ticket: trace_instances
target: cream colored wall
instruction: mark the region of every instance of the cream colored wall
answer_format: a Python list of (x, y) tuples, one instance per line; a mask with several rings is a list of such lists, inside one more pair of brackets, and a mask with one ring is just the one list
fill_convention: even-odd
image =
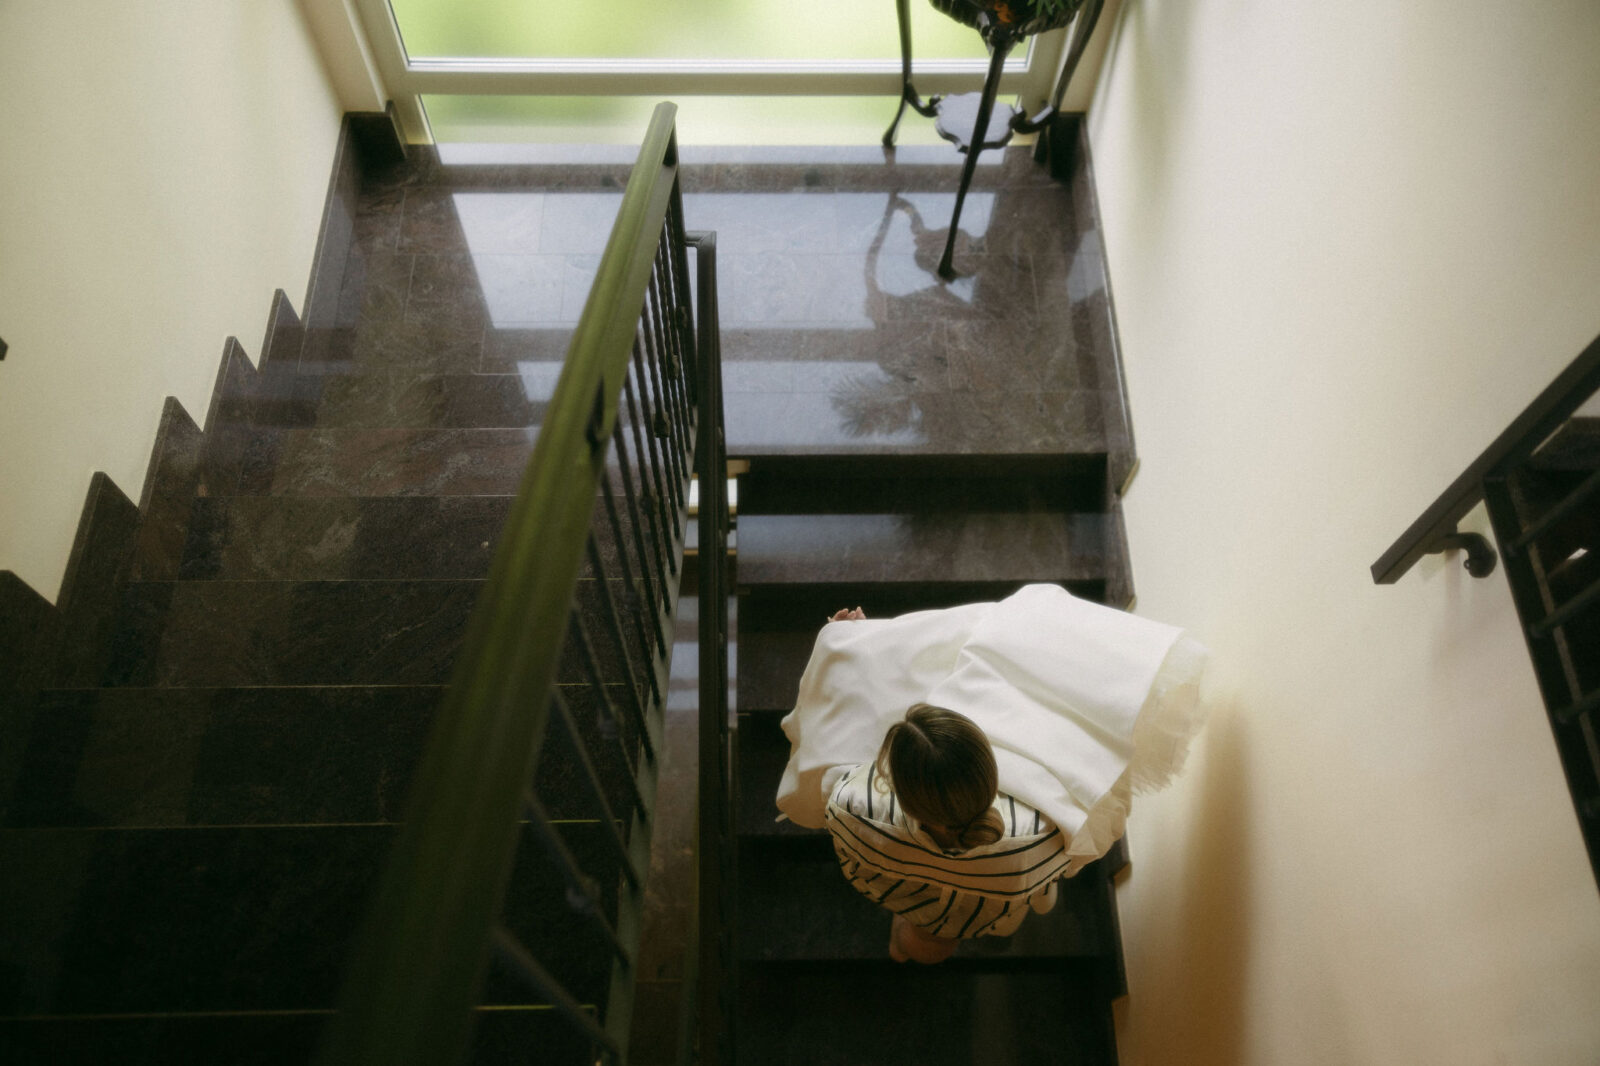
[(1124, 1064), (1585, 1064), (1600, 1062), (1600, 905), (1502, 575), (1476, 582), (1452, 558), (1427, 560), (1394, 587), (1373, 586), (1367, 567), (1600, 329), (1600, 12), (1593, 0), (1349, 2), (1127, 0), (1089, 122), (1111, 275), (1142, 468), (1126, 502), (1140, 612), (1192, 627), (1215, 648), (1214, 721), (1185, 779), (1171, 792), (1139, 802), (1129, 831), (1134, 865), (1120, 893), (1132, 993), (1118, 1013)]
[(15, 0), (0, 5), (0, 225), (0, 335), (11, 346), (0, 375), (0, 569), (11, 569), (47, 598), (56, 596), (91, 475), (102, 469), (133, 499), (138, 500), (165, 395), (177, 396), (197, 421), (204, 418), (224, 339), (235, 334), (256, 358), (274, 288), (284, 288), (298, 306), (304, 298), (341, 115), (295, 0)]

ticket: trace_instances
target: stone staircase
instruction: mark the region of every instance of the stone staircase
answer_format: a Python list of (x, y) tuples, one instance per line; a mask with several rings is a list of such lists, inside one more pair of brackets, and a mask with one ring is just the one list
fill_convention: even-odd
[(816, 632), (835, 609), (860, 605), (871, 617), (1001, 598), (1030, 581), (1056, 582), (1097, 601), (1128, 586), (1116, 516), (1106, 491), (1104, 454), (1051, 459), (987, 456), (963, 462), (935, 455), (885, 461), (755, 458), (740, 484), (739, 547), (739, 916), (741, 1061), (768, 1063), (1011, 1062), (1115, 1063), (1109, 1002), (1125, 991), (1111, 878), (1126, 861), (1118, 851), (1067, 881), (1051, 914), (1030, 916), (1016, 936), (963, 941), (951, 961), (933, 968), (894, 964), (886, 955), (890, 916), (851, 889), (840, 874), (828, 834), (774, 821), (773, 795), (790, 747), (778, 724), (791, 705)]
[[(230, 342), (204, 429), (170, 401), (141, 501), (97, 476), (58, 606), (0, 575), (0, 1062), (287, 1063), (306, 1061), (330, 1009), (350, 938), (388, 842), (517, 476), (527, 459), (571, 324), (628, 169), (625, 165), (451, 167), (418, 155), (401, 164), (340, 171), (305, 320), (279, 295), (256, 363)], [(1109, 856), (1070, 883), (1055, 911), (1008, 941), (972, 942), (945, 966), (921, 971), (887, 961), (887, 917), (848, 889), (820, 838), (771, 821), (771, 797), (785, 753), (777, 728), (822, 618), (845, 604), (879, 615), (1002, 596), (1026, 581), (1046, 580), (1119, 606), (1132, 597), (1115, 498), (1133, 463), (1088, 174), (1055, 184), (1019, 150), (986, 154), (967, 204), (954, 284), (931, 273), (950, 199), (959, 160), (943, 150), (686, 153), (687, 225), (720, 233), (729, 455), (747, 460), (737, 529), (742, 987), (738, 1045), (746, 1062), (1114, 1062), (1108, 1004), (1122, 989)], [(530, 867), (507, 905), (507, 919), (589, 1003), (602, 1002), (607, 968), (552, 875)], [(473, 1061), (593, 1062), (542, 1007), (496, 971), (483, 996)], [(594, 813), (574, 796), (571, 751), (553, 730), (537, 784), (572, 850), (606, 869)], [(618, 727), (577, 700), (586, 746), (609, 783), (621, 773)], [(658, 943), (641, 966), (665, 1033), (681, 969)], [(669, 925), (687, 873), (658, 847), (651, 889)], [(538, 298), (507, 300), (507, 276)]]
[[(401, 816), (411, 779), (555, 378), (536, 358), (483, 374), (484, 301), (464, 281), (450, 302), (454, 323), (424, 348), (392, 340), (409, 310), (432, 313), (437, 306), (389, 284), (401, 260), (461, 266), (441, 225), (408, 254), (398, 190), (432, 200), (443, 177), (414, 161), (357, 183), (353, 239), (332, 270), (342, 319), (303, 323), (280, 292), (257, 365), (229, 341), (204, 433), (170, 400), (140, 506), (97, 476), (60, 604), (52, 609), (8, 574), (1, 590), (15, 634), (4, 655), (0, 758), (0, 1060), (9, 1063), (306, 1063), (336, 999), (343, 966)], [(566, 886), (536, 845), (521, 848), (502, 920), (585, 1005), (606, 1003), (610, 950), (569, 904)], [(471, 1061), (527, 1062), (527, 1047), (540, 1047), (541, 1061), (590, 1064), (594, 1055), (539, 997), (491, 966)], [(614, 923), (618, 868), (564, 732), (551, 729), (534, 787), (572, 853), (603, 888), (603, 909)], [(637, 736), (577, 693), (568, 701), (615, 810), (627, 810), (623, 782)], [(497, 189), (515, 194), (521, 175), (499, 175)], [(540, 349), (558, 366), (565, 344)], [(522, 332), (547, 341), (562, 329)]]

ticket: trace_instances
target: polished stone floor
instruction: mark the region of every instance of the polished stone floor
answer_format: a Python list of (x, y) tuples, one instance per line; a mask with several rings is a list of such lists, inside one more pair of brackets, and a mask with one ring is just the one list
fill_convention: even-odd
[[(952, 282), (934, 273), (953, 205), (959, 156), (943, 148), (684, 150), (684, 212), (688, 228), (717, 231), (729, 452), (735, 456), (791, 453), (1051, 454), (1122, 443), (1127, 433), (1110, 339), (1112, 324), (1095, 209), (1086, 182), (1057, 183), (1020, 148), (985, 154), (964, 208)], [(483, 493), (521, 466), (527, 436), (502, 431), (536, 424), (593, 276), (628, 170), (615, 164), (495, 165), (432, 164), (391, 185), (368, 189), (358, 221), (359, 248), (346, 276), (340, 329), (308, 339), (300, 366), (361, 378), (327, 383), (319, 397), (302, 397), (303, 423), (278, 432), (273, 456), (246, 469), (251, 491), (293, 492), (320, 482), (332, 493), (377, 491), (371, 480), (392, 476), (429, 493)], [(477, 457), (467, 468), (450, 461), (465, 452)]]

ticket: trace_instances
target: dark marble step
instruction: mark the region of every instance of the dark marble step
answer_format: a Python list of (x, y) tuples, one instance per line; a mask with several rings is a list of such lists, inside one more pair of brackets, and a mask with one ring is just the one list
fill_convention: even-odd
[[(821, 376), (813, 366), (795, 372), (806, 376), (803, 381), (775, 391), (729, 393), (724, 397), (728, 455), (738, 458), (815, 454), (867, 456), (1053, 455), (1064, 453), (1105, 453), (1118, 439), (1106, 429), (1115, 414), (1120, 397), (1113, 390), (1081, 388), (1041, 391), (1027, 382), (1021, 391), (992, 391), (969, 388), (935, 388), (926, 391), (877, 365), (844, 363), (834, 375)], [(904, 314), (915, 319), (926, 311), (907, 304)], [(1002, 332), (1012, 328), (1001, 321)]]
[(213, 494), (296, 496), (495, 495), (514, 494), (533, 448), (537, 427), (514, 429), (433, 429), (399, 428), (358, 429), (221, 427), (215, 449), (220, 455), (216, 467), (234, 472), (233, 483), (214, 490)]
[[(311, 1063), (330, 1011), (309, 1011), (284, 1013), (177, 1015), (142, 1017), (61, 1017), (19, 1020), (0, 1019), (0, 1061), (20, 1064), (49, 1063), (53, 1066), (190, 1066), (225, 1063), (229, 1066), (293, 1066)], [(520, 1010), (476, 1010), (473, 1043), (466, 1061), (476, 1066), (499, 1066), (536, 1060), (554, 1066), (591, 1066), (597, 1055), (586, 1040), (552, 1010), (537, 1007)]]
[[(799, 837), (740, 836), (739, 946), (742, 958), (764, 962), (820, 960), (871, 962), (886, 958), (891, 915), (852, 889), (840, 872), (828, 834), (813, 831)], [(1110, 966), (1115, 955), (1115, 917), (1108, 911), (1104, 861), (1059, 884), (1056, 907), (1046, 914), (1030, 914), (1013, 937), (980, 937), (962, 941), (950, 963), (958, 967), (1000, 968), (1054, 958), (1095, 958)]]
[(820, 582), (853, 585), (918, 583), (928, 581), (969, 583), (1050, 581), (1060, 583), (1104, 580), (1113, 561), (1110, 549), (1114, 537), (1106, 514), (932, 512), (911, 514), (867, 514), (741, 515), (738, 573), (741, 586)]
[[(516, 429), (407, 429), (248, 428), (224, 426), (218, 432), (210, 465), (220, 472), (211, 482), (209, 495), (294, 496), (327, 497), (515, 495), (539, 434), (537, 425)], [(608, 457), (607, 470), (614, 491), (621, 492), (623, 484), (614, 453)], [(642, 476), (630, 434), (627, 445), (629, 470), (636, 486)], [(665, 463), (659, 452), (645, 462)]]
[(820, 835), (824, 831), (799, 827), (786, 819), (779, 821), (775, 800), (778, 784), (790, 753), (790, 743), (781, 730), (780, 722), (784, 712), (740, 713), (738, 720), (738, 808), (736, 812), (736, 827), (742, 837), (787, 837)]
[(527, 363), (520, 372), (486, 374), (468, 373), (439, 373), (417, 370), (305, 372), (298, 364), (270, 364), (263, 368), (248, 400), (232, 409), (232, 423), (244, 422), (259, 428), (520, 428), (541, 423), (560, 363)]
[[(371, 685), (432, 685), (446, 682), (483, 583), (478, 580), (314, 580), (133, 582), (125, 591), (123, 617), (108, 658), (104, 684), (143, 687), (211, 687), (346, 684)], [(597, 664), (606, 680), (622, 678), (621, 655), (604, 624), (589, 625)], [(587, 618), (599, 618), (598, 581), (579, 580), (575, 600)], [(625, 610), (621, 620), (629, 654), (640, 663), (640, 629)], [(560, 676), (563, 681), (583, 681), (582, 665), (568, 646)], [(628, 603), (618, 581), (610, 582), (618, 603)]]
[[(57, 690), (32, 694), (0, 721), (0, 825), (8, 828), (290, 825), (393, 822), (403, 817), (410, 781), (444, 690), (438, 686), (344, 686), (329, 687)], [(565, 688), (564, 694), (613, 811), (625, 811), (628, 764), (633, 760), (634, 730), (599, 713), (586, 686)], [(551, 817), (584, 819), (601, 816), (567, 730), (552, 721), (542, 752), (535, 786)]]
[(857, 460), (846, 457), (801, 455), (751, 460), (749, 470), (738, 477), (740, 515), (828, 513), (861, 514), (948, 512), (1090, 512), (1104, 510), (1108, 498), (1104, 454), (1095, 453), (1008, 457), (979, 455), (940, 458), (894, 456)]
[[(353, 935), (396, 832), (392, 826), (312, 827), (0, 831), (0, 929), (0, 1017), (301, 1010), (331, 1007)], [(537, 846), (520, 848), (503, 920), (583, 1002), (596, 1002), (605, 995), (611, 959), (598, 933), (569, 908), (563, 883)], [(569, 847), (602, 886), (607, 913), (615, 913), (615, 861), (595, 824), (564, 823), (560, 828)], [(491, 973), (483, 1003), (537, 1003), (529, 994)]]
[(487, 572), (494, 544), (513, 502), (509, 496), (419, 497), (286, 497), (236, 496), (203, 498), (194, 502), (190, 527), (177, 576), (187, 579), (331, 579), (482, 578)]
[[(736, 706), (741, 713), (786, 712), (794, 706), (799, 680), (810, 657), (817, 633), (826, 615), (816, 616), (816, 627), (793, 630), (764, 630), (751, 626), (740, 631), (740, 642), (746, 667), (740, 674), (736, 688)], [(792, 620), (804, 624), (812, 616), (802, 615)], [(857, 596), (868, 594), (857, 589)]]
[(1042, 972), (1004, 973), (967, 971), (947, 963), (932, 967), (884, 962), (769, 966), (747, 964), (741, 969), (738, 1061), (773, 1066), (812, 1066), (823, 1063), (857, 1066), (914, 1063), (924, 1066), (1037, 1066), (1114, 1066), (1117, 1061), (1109, 995), (1102, 988), (1095, 967), (1064, 960)]

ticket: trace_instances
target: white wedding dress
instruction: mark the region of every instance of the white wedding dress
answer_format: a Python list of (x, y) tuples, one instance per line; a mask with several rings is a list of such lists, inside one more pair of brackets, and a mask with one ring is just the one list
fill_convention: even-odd
[(1160, 789), (1180, 770), (1200, 721), (1198, 689), (1207, 651), (1181, 630), (1074, 597), (1055, 585), (1029, 585), (1003, 601), (912, 613), (897, 618), (831, 622), (822, 629), (800, 684), (796, 707), (782, 722), (792, 750), (776, 797), (779, 810), (800, 825), (820, 828), (832, 786), (849, 770), (875, 758), (887, 729), (913, 704), (924, 701), (971, 717), (991, 741), (999, 774), (999, 790), (1036, 808), (1071, 836), (1067, 877), (1106, 852), (1123, 833), (1132, 794)]

